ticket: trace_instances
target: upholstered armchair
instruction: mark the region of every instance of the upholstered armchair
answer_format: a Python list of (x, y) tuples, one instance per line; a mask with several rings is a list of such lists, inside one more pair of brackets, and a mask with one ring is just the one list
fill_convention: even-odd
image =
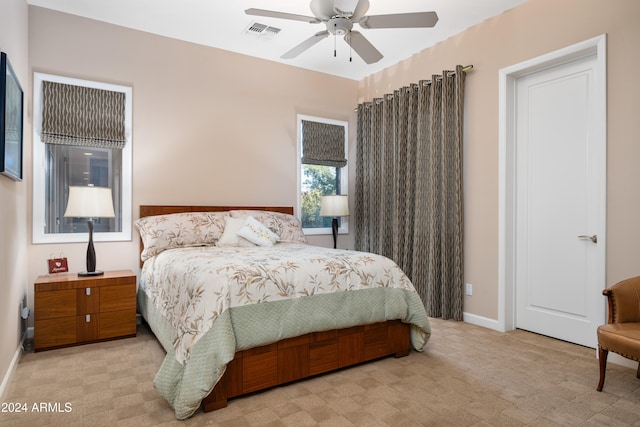
[[(597, 390), (602, 392), (605, 376), (607, 357), (610, 350), (622, 356), (640, 362), (640, 276), (624, 280), (603, 291), (603, 295), (608, 298), (608, 321), (606, 325), (599, 326), (597, 330), (600, 377)], [(640, 379), (640, 364), (636, 376)]]

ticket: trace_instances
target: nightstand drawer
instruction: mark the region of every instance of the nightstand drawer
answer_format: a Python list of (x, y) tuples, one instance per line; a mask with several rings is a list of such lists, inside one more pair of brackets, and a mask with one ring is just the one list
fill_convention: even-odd
[(34, 325), (34, 330), (38, 332), (34, 334), (34, 345), (35, 349), (62, 346), (75, 343), (77, 339), (76, 328), (76, 316), (70, 316), (55, 319), (35, 320)]
[(100, 313), (99, 323), (100, 327), (99, 338), (103, 339), (121, 336), (136, 335), (136, 310), (134, 309), (106, 312)]
[(99, 314), (88, 314), (80, 315), (76, 316), (76, 338), (78, 343), (93, 341), (99, 339)]
[(63, 317), (76, 316), (76, 289), (65, 289), (67, 290), (39, 292), (34, 302), (34, 321)]
[(135, 313), (136, 305), (136, 287), (135, 282), (131, 284), (119, 285), (104, 287), (100, 289), (100, 313), (129, 309), (133, 309)]
[(100, 287), (87, 287), (85, 288), (76, 289), (76, 314), (78, 315), (94, 313), (99, 313), (100, 293)]

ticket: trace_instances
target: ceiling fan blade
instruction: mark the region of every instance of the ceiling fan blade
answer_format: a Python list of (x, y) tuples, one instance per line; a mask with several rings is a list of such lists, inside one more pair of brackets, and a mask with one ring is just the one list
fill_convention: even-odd
[(304, 41), (287, 52), (280, 57), (283, 59), (292, 59), (296, 57), (325, 38), (329, 36), (329, 32), (325, 30), (326, 31), (319, 32)]
[(356, 52), (367, 64), (371, 64), (379, 61), (383, 56), (362, 34), (357, 31), (350, 31), (345, 35), (345, 39)]
[(357, 5), (351, 18), (353, 22), (357, 22), (358, 21), (365, 15), (368, 10), (370, 5), (368, 0), (359, 0)]
[(293, 14), (275, 11), (259, 9), (251, 8), (245, 10), (245, 14), (250, 15), (291, 20), (301, 21), (311, 23), (317, 23), (322, 22), (315, 17), (309, 17), (309, 16)]
[(358, 22), (361, 27), (367, 29), (390, 28), (421, 28), (434, 27), (438, 20), (437, 12), (418, 12), (416, 13), (409, 13), (397, 14), (381, 15), (365, 16), (361, 19)]

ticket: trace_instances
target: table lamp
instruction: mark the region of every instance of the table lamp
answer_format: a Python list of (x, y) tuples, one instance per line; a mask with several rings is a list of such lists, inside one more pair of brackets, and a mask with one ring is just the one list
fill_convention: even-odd
[(69, 186), (69, 197), (64, 217), (87, 218), (87, 224), (89, 232), (89, 239), (86, 258), (86, 271), (78, 273), (79, 277), (104, 275), (104, 271), (96, 271), (96, 257), (93, 242), (93, 218), (115, 218), (111, 188), (90, 186), (85, 187), (77, 186)]
[(327, 196), (322, 196), (320, 214), (322, 216), (333, 217), (332, 222), (332, 226), (334, 249), (337, 247), (338, 221), (338, 217), (349, 216), (348, 199), (346, 195), (331, 195)]

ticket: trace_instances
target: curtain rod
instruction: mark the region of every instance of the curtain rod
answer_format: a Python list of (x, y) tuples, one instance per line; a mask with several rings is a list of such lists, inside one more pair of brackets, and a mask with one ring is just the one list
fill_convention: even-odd
[[(465, 74), (473, 69), (473, 65), (472, 64), (468, 64), (470, 65), (464, 66), (463, 65), (462, 70)], [(456, 73), (457, 72), (453, 71), (447, 74), (450, 76), (452, 76), (456, 74)]]
[[(472, 70), (475, 67), (471, 64), (468, 65), (461, 68), (464, 73), (466, 73)], [(453, 71), (447, 74), (450, 76), (452, 76), (456, 74), (456, 73), (457, 72)], [(423, 83), (426, 85), (431, 84), (431, 80), (428, 80)], [(358, 107), (357, 107), (353, 109), (355, 110), (353, 111), (358, 111)], [(378, 101), (381, 102), (383, 101)]]

